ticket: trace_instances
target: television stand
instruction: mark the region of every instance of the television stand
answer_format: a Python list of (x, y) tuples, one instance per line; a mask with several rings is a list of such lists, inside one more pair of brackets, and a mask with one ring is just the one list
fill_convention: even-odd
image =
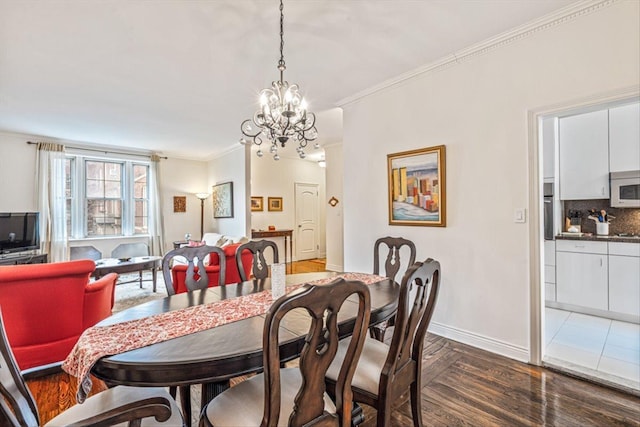
[(47, 253), (28, 253), (26, 254), (4, 255), (0, 255), (0, 265), (13, 265), (26, 264), (47, 263), (48, 261)]

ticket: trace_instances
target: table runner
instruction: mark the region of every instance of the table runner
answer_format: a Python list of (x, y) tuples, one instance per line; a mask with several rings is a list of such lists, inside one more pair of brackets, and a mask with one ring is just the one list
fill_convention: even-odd
[[(72, 350), (63, 363), (62, 369), (71, 375), (76, 377), (78, 382), (77, 401), (82, 404), (93, 386), (89, 374), (92, 367), (100, 358), (125, 352), (247, 318), (265, 314), (273, 302), (271, 291), (266, 290), (261, 292), (154, 315), (143, 318), (105, 326), (94, 326), (85, 330)], [(347, 280), (358, 280), (370, 285), (387, 278), (381, 276), (361, 273), (346, 273), (339, 275), (307, 282), (316, 285), (326, 284), (340, 278)], [(304, 284), (287, 286), (286, 291), (291, 292)]]

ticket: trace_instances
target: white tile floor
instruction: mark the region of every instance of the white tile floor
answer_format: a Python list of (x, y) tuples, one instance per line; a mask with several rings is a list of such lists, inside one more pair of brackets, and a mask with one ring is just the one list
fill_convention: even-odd
[(554, 364), (558, 364), (600, 378), (640, 390), (640, 325), (612, 320), (578, 313), (560, 310), (546, 307), (545, 312), (545, 341), (546, 347), (543, 361)]

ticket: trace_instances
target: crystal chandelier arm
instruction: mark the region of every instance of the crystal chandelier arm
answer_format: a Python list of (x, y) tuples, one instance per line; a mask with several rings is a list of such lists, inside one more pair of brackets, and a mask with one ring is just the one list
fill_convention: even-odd
[[(262, 140), (259, 136), (261, 132), (261, 128), (253, 120), (247, 119), (241, 123), (241, 132), (246, 136), (252, 138), (254, 144), (258, 145), (262, 145)], [(252, 122), (258, 128), (258, 132), (254, 134), (250, 132)]]

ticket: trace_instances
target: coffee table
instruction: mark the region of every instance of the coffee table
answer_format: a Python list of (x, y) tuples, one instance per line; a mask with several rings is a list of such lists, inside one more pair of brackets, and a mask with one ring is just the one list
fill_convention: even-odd
[(124, 259), (110, 258), (95, 260), (96, 266), (92, 276), (98, 279), (109, 273), (116, 273), (120, 274), (133, 272), (137, 272), (141, 273), (146, 270), (150, 270), (152, 274), (153, 292), (156, 292), (157, 278), (157, 272), (161, 265), (162, 256), (144, 256), (140, 257), (133, 257)]

